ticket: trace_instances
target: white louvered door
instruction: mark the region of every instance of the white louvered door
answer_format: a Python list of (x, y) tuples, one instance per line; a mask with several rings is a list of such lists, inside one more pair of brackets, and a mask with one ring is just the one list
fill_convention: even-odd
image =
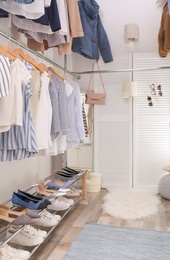
[[(170, 158), (170, 130), (169, 126), (170, 118), (170, 69), (165, 70), (159, 69), (161, 70), (142, 71), (134, 72), (133, 76), (134, 80), (138, 82), (138, 96), (134, 102), (133, 116), (134, 120), (134, 125), (133, 130), (134, 134), (133, 139), (134, 143), (133, 158), (133, 182), (134, 187), (150, 187), (157, 186), (161, 177), (163, 176), (162, 166), (168, 162)], [(155, 53), (142, 53), (140, 54), (134, 54), (133, 61), (134, 68), (149, 68), (170, 66), (170, 58), (161, 58)], [(151, 94), (150, 84), (155, 84), (156, 95)], [(161, 85), (163, 96), (159, 96), (157, 87), (160, 83)], [(153, 106), (148, 106), (147, 96), (152, 97)]]
[[(170, 157), (170, 69), (159, 70), (152, 70), (136, 71), (132, 73), (120, 72), (106, 74), (102, 74), (103, 80), (106, 88), (107, 96), (107, 104), (104, 106), (94, 106), (94, 171), (102, 173), (102, 187), (116, 186), (137, 187), (156, 187), (163, 174), (162, 166), (169, 161)], [(134, 69), (146, 68), (163, 67), (170, 66), (170, 58), (160, 58), (157, 53), (142, 53), (133, 55), (118, 55), (114, 57), (114, 63), (108, 65), (101, 63), (99, 65), (101, 70), (106, 70), (125, 69), (132, 68), (132, 63)], [(138, 87), (138, 97), (133, 100), (133, 104), (131, 99), (124, 99), (122, 94), (123, 82), (130, 80), (137, 81)], [(96, 93), (102, 91), (99, 75), (95, 74), (94, 79), (94, 89)], [(156, 89), (156, 95), (151, 94), (150, 84), (154, 84), (156, 88), (161, 83), (163, 96), (158, 96), (158, 90)], [(147, 96), (152, 97), (153, 106), (148, 106)]]
[[(114, 186), (131, 186), (132, 180), (132, 165), (131, 161), (132, 155), (132, 135), (131, 137), (132, 129), (132, 104), (130, 99), (123, 99), (123, 82), (131, 80), (132, 74), (128, 72), (125, 73), (117, 72), (116, 73), (106, 74), (102, 74), (103, 79), (107, 94), (107, 104), (103, 106), (99, 105), (94, 105), (94, 172), (102, 172), (102, 187)], [(103, 70), (114, 70), (131, 68), (132, 63), (131, 55), (118, 55), (114, 57), (114, 62), (109, 64), (99, 63), (100, 69)], [(100, 78), (98, 74), (95, 74), (94, 79), (94, 92), (101, 92), (102, 90)]]

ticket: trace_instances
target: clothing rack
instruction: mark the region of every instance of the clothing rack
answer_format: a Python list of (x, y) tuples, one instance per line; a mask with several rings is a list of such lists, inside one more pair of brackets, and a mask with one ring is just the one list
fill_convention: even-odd
[(57, 67), (65, 72), (63, 73), (65, 74), (67, 73), (73, 76), (78, 78), (79, 79), (80, 77), (77, 73), (67, 70), (67, 66), (66, 61), (67, 63), (66, 54), (64, 57), (64, 67), (63, 67), (60, 65), (51, 60), (45, 56), (39, 53), (38, 52), (31, 49), (24, 44), (19, 41), (13, 37), (8, 34), (1, 31), (0, 30), (0, 35), (6, 38), (20, 46), (26, 50), (30, 52), (36, 56), (42, 59), (56, 67)]
[[(56, 63), (45, 56), (31, 49), (24, 44), (19, 41), (13, 37), (8, 34), (1, 31), (0, 30), (0, 35), (10, 40), (36, 56), (46, 61), (56, 67), (57, 67), (63, 71), (65, 75), (67, 73), (79, 79), (82, 77), (79, 75), (92, 74), (97, 74), (99, 73), (98, 69), (97, 71), (83, 71), (77, 72), (69, 71), (67, 68), (67, 55), (64, 55), (64, 67)], [(130, 69), (126, 69), (108, 70), (100, 70), (100, 73), (109, 73), (122, 72), (126, 72), (145, 71), (170, 69), (170, 66), (166, 66), (164, 67), (160, 67), (146, 68)]]
[[(127, 72), (142, 71), (158, 70), (170, 69), (170, 66), (164, 66), (166, 67), (162, 67), (146, 68), (130, 69), (125, 69), (109, 70), (100, 70), (100, 73), (108, 73), (123, 72)], [(76, 72), (72, 72), (75, 73), (76, 75), (91, 74), (97, 74), (99, 73), (98, 69), (97, 71), (92, 71)]]

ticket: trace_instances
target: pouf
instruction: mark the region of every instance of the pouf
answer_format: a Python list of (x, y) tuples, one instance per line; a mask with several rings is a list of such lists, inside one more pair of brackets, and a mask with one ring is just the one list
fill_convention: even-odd
[(95, 182), (100, 182), (101, 184), (101, 175), (102, 177), (101, 173), (99, 173), (91, 172), (90, 174), (89, 172), (89, 177), (90, 181)]
[(166, 199), (170, 200), (170, 174), (166, 174), (168, 175), (163, 176), (160, 180), (158, 187), (158, 190), (161, 196)]
[(93, 182), (88, 179), (86, 180), (87, 188), (87, 192), (99, 192), (101, 189), (101, 183), (99, 182)]

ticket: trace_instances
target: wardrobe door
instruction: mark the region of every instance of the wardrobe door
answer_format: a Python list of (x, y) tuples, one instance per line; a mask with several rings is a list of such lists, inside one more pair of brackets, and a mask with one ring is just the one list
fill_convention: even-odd
[[(133, 116), (134, 120), (133, 133), (134, 131), (133, 140), (134, 145), (133, 150), (133, 187), (156, 187), (160, 179), (163, 175), (162, 166), (168, 162), (170, 158), (170, 69), (158, 69), (160, 70), (135, 71), (133, 75), (134, 80), (137, 81), (138, 87), (138, 96), (134, 102)], [(142, 68), (158, 68), (168, 66), (170, 67), (170, 58), (160, 58), (157, 53), (143, 53), (139, 54), (134, 54), (133, 59), (134, 69)], [(151, 100), (147, 101), (148, 96)]]
[[(94, 105), (94, 171), (102, 173), (102, 187), (117, 186), (131, 186), (132, 180), (132, 115), (132, 103), (131, 99), (123, 99), (123, 82), (131, 80), (132, 76), (132, 72), (114, 72), (112, 73), (102, 73), (103, 80), (106, 90), (106, 105)], [(116, 70), (132, 68), (132, 57), (128, 53), (127, 54), (114, 56), (114, 62), (105, 65), (101, 60), (99, 63), (100, 70)], [(94, 92), (102, 92), (102, 85), (100, 79), (99, 74), (94, 74)]]

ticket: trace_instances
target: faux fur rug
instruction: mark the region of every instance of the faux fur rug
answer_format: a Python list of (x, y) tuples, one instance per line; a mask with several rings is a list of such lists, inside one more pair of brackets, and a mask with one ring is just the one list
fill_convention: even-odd
[(102, 207), (104, 212), (112, 216), (117, 218), (121, 218), (127, 220), (133, 220), (138, 219), (145, 218), (152, 215), (157, 213), (158, 211), (158, 206), (161, 201), (159, 196), (157, 193), (157, 191), (141, 189), (127, 188), (107, 188), (108, 192), (103, 199), (104, 201)]

